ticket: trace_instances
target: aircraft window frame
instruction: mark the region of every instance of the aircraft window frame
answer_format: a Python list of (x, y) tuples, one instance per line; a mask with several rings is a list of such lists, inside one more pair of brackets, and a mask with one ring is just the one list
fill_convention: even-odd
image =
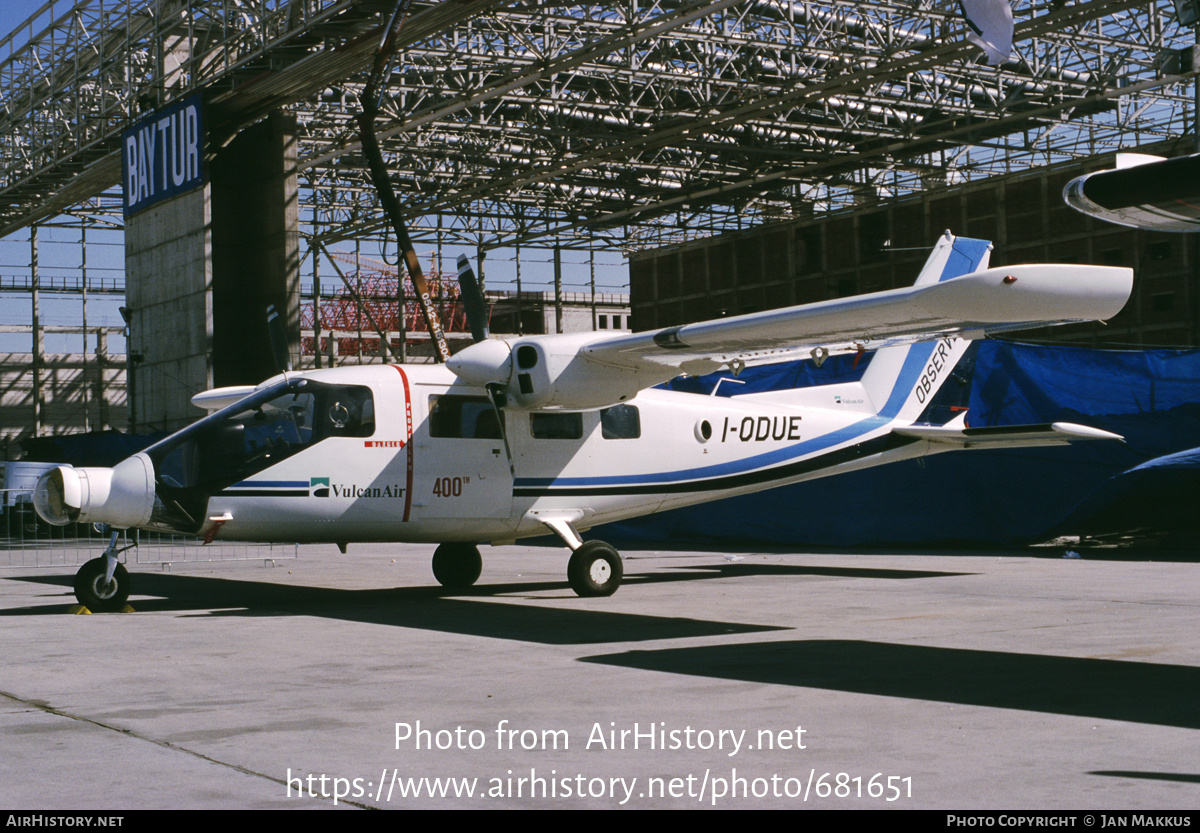
[(485, 396), (457, 394), (431, 394), (428, 399), (428, 415), (430, 437), (438, 439), (464, 439), (497, 440), (502, 438), (504, 423), (503, 411), (500, 412), (500, 422), (496, 422), (496, 410), (489, 398)]
[(531, 413), (529, 422), (531, 435), (534, 439), (559, 440), (579, 440), (583, 438), (583, 412), (561, 411), (536, 411)]
[(622, 403), (600, 410), (600, 421), (602, 438), (607, 440), (640, 439), (640, 414), (637, 406), (626, 403)]
[(166, 529), (198, 528), (209, 497), (229, 485), (249, 477), (329, 438), (355, 439), (373, 436), (376, 430), (374, 392), (368, 385), (334, 384), (301, 378), (281, 381), (229, 405), (144, 449), (154, 467), (157, 501), (148, 526)]
[[(286, 412), (295, 424), (299, 419), (308, 424), (297, 427), (302, 435), (302, 442), (292, 444), (306, 446), (331, 437), (365, 438), (373, 436), (376, 427), (373, 391), (368, 386), (324, 383), (302, 378), (283, 381), (253, 393), (212, 413), (195, 423), (147, 447), (144, 451), (156, 462), (179, 446), (195, 438), (209, 434), (216, 425), (244, 424), (257, 414), (273, 412), (281, 418)], [(288, 395), (295, 400), (312, 396), (312, 408), (306, 407), (299, 410), (278, 407), (275, 403)], [(352, 404), (351, 419), (346, 420), (342, 411), (348, 410), (338, 394), (348, 397), (347, 402)], [(336, 407), (340, 418), (335, 420), (332, 415)], [(322, 411), (316, 412), (318, 401)]]

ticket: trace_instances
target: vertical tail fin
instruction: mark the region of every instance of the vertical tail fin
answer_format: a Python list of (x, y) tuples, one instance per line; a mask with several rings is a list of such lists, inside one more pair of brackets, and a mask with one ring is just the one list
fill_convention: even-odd
[[(914, 421), (951, 372), (970, 344), (967, 339), (940, 339), (932, 341), (882, 348), (876, 352), (862, 378), (862, 384), (878, 415)], [(936, 283), (987, 268), (992, 247), (989, 241), (953, 236), (948, 230), (935, 246), (915, 282), (917, 286)]]
[(918, 286), (935, 283), (988, 268), (992, 246), (990, 241), (955, 236), (947, 230), (936, 244), (921, 271), (914, 285)]

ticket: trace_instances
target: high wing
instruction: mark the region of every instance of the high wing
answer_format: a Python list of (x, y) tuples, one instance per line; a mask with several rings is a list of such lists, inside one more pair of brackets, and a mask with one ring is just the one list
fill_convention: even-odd
[(526, 408), (594, 408), (629, 399), (639, 391), (684, 373), (701, 374), (746, 361), (788, 354), (804, 349), (872, 349), (900, 341), (914, 341), (953, 335), (973, 337), (1011, 330), (1110, 318), (1122, 309), (1132, 290), (1131, 268), (1059, 264), (1010, 266), (963, 272), (963, 264), (986, 264), (989, 242), (956, 237), (948, 233), (937, 243), (915, 286), (639, 333), (617, 335), (583, 334), (533, 336), (506, 341), (490, 340), (470, 346), (452, 358), (448, 365), (458, 376), (473, 384), (504, 387), (509, 403)]
[(834, 346), (848, 342), (875, 347), (907, 339), (923, 339), (955, 335), (985, 335), (1003, 331), (1111, 317), (1121, 310), (1131, 291), (1132, 270), (1125, 268), (1050, 264), (1001, 267), (975, 272), (938, 283), (905, 288), (605, 339), (585, 346), (584, 353), (591, 360), (615, 366), (640, 367), (648, 364), (681, 367), (694, 358), (707, 358), (724, 363), (741, 355), (808, 346)]

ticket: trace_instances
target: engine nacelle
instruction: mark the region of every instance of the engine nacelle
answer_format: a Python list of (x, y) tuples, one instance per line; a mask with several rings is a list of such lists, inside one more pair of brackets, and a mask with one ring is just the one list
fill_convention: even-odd
[(598, 364), (581, 357), (577, 348), (596, 337), (590, 332), (577, 340), (558, 338), (546, 341), (535, 339), (520, 340), (513, 343), (514, 366), (508, 389), (509, 397), (523, 408), (547, 408), (584, 409), (600, 407), (633, 398), (640, 388), (636, 371)]
[(580, 349), (589, 342), (606, 336), (593, 333), (582, 333), (575, 336), (531, 337), (509, 341), (489, 340), (472, 345), (452, 357), (447, 366), (458, 376), (473, 385), (503, 384), (508, 398), (508, 406), (525, 409), (556, 408), (581, 410), (606, 406), (633, 398), (640, 388), (638, 374), (633, 370), (601, 365), (581, 357)]
[(86, 523), (97, 522), (120, 528), (132, 528), (146, 524), (150, 519), (154, 504), (155, 489), (152, 463), (144, 453), (139, 453), (112, 468), (60, 466), (41, 476), (34, 489), (33, 502), (38, 515), (48, 523), (61, 526), (76, 522)]

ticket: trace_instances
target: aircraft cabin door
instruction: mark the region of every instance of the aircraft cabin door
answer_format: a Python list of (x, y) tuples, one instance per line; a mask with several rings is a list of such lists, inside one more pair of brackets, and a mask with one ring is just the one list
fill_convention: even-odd
[(458, 518), (509, 518), (512, 507), (513, 479), (496, 412), (487, 396), (450, 393), (430, 394), (425, 403), (429, 413), (414, 435), (413, 519)]

